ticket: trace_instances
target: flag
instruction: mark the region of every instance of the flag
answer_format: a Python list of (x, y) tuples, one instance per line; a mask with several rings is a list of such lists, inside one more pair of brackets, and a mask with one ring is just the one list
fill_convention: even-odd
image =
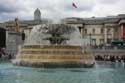
[(72, 6), (76, 8), (77, 8), (76, 4), (74, 3), (72, 3)]

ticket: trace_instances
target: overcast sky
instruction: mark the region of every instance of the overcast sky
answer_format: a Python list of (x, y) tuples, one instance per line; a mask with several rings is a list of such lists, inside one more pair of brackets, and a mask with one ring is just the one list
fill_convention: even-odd
[[(39, 8), (41, 11), (41, 17), (44, 18), (56, 18), (73, 17), (90, 17), (94, 16), (97, 17), (101, 17), (120, 14), (125, 14), (125, 0), (0, 0), (0, 21), (11, 20), (12, 20), (17, 17), (20, 19), (26, 20), (29, 19), (33, 19), (33, 15), (36, 8)], [(75, 3), (77, 7), (78, 8), (73, 7), (72, 4), (73, 3)]]

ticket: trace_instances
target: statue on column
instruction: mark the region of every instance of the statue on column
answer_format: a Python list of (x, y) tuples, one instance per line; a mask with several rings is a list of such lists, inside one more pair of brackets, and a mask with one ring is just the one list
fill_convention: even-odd
[(16, 32), (20, 32), (19, 26), (19, 22), (18, 18), (15, 18), (15, 30)]

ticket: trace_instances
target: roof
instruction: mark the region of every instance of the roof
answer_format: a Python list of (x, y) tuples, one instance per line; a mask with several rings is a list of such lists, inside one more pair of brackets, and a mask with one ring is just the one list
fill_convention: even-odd
[(6, 28), (5, 27), (0, 25), (0, 29), (2, 29), (6, 30)]
[[(74, 24), (102, 24), (115, 23), (119, 23), (117, 22), (121, 23), (125, 23), (125, 14), (120, 14), (116, 16), (99, 17), (95, 17), (87, 18), (71, 17), (65, 18), (61, 20), (63, 22), (68, 23), (71, 24), (69, 23)], [(42, 19), (41, 21), (33, 20), (19, 20), (20, 24), (33, 25), (42, 24), (47, 23), (52, 20), (48, 19)], [(9, 24), (16, 22), (14, 21), (9, 21), (4, 23), (11, 23)]]
[(90, 24), (98, 24), (111, 23), (117, 23), (118, 22), (120, 18), (116, 16), (111, 16), (113, 17), (110, 16), (106, 17), (99, 17), (85, 18), (76, 18), (78, 17), (74, 18), (76, 17), (68, 18), (65, 19), (66, 23), (77, 23)]
[[(36, 20), (19, 20), (19, 24), (22, 26), (34, 25), (46, 23), (49, 21), (46, 19), (43, 20), (38, 21)], [(14, 21), (8, 21), (3, 24), (7, 24), (5, 23), (9, 24), (14, 24), (16, 22)]]
[(125, 23), (125, 19), (123, 19), (119, 21), (119, 24)]
[(37, 8), (34, 13), (41, 13), (39, 9)]

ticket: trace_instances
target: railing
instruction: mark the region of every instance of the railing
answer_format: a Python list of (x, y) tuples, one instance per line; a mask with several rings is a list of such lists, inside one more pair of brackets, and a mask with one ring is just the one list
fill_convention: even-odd
[(100, 56), (107, 55), (115, 55), (113, 56), (117, 55), (118, 56), (123, 55), (121, 56), (125, 55), (125, 47), (121, 46), (114, 47), (112, 46), (106, 46), (104, 47), (93, 47), (92, 50), (95, 56), (96, 55), (102, 55)]

